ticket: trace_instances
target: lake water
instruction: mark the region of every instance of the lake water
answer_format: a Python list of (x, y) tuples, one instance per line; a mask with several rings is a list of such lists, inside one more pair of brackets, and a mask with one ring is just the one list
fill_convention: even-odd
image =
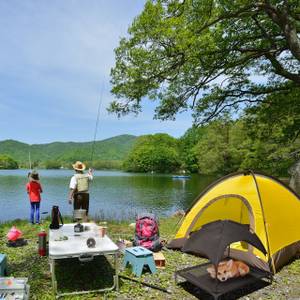
[[(169, 215), (180, 209), (187, 209), (199, 193), (209, 184), (216, 179), (213, 177), (196, 175), (192, 175), (190, 179), (173, 179), (171, 175), (161, 174), (136, 174), (117, 171), (94, 171), (94, 179), (90, 189), (90, 214), (105, 219), (125, 219), (134, 218), (136, 213), (145, 212), (155, 212), (160, 216)], [(25, 187), (27, 180), (27, 170), (0, 170), (0, 221), (4, 221), (19, 218), (24, 219), (29, 217), (30, 206)], [(72, 215), (72, 206), (68, 204), (68, 188), (70, 179), (73, 174), (73, 170), (40, 170), (39, 173), (43, 189), (41, 209), (42, 212), (46, 211), (50, 213), (53, 205), (59, 205), (62, 214), (67, 215)]]

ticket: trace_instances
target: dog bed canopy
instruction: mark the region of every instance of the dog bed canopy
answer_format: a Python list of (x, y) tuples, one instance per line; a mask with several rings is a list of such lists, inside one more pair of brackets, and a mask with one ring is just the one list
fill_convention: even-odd
[(182, 223), (175, 237), (168, 245), (169, 248), (177, 249), (181, 249), (190, 236), (192, 237), (194, 232), (198, 230), (208, 223), (219, 220), (230, 220), (241, 224), (245, 224), (249, 225), (250, 231), (255, 233), (266, 250), (267, 256), (260, 250), (251, 246), (246, 242), (233, 242), (230, 246), (230, 257), (235, 259), (242, 260), (252, 266), (275, 273), (277, 269), (284, 265), (295, 256), (300, 253), (300, 232), (299, 228), (300, 212), (300, 200), (296, 193), (280, 181), (264, 174), (249, 171), (231, 174), (220, 179), (212, 184), (203, 192), (198, 197), (191, 207), (186, 212)]
[[(193, 233), (189, 239), (185, 243), (182, 249), (185, 252), (190, 252), (203, 255), (209, 258), (211, 262), (214, 265), (217, 275), (219, 262), (227, 258), (230, 252), (230, 248), (225, 251), (228, 246), (234, 242), (241, 241), (245, 241), (258, 249), (266, 255), (267, 251), (255, 233), (251, 233), (249, 230), (249, 225), (243, 224), (228, 220), (219, 220), (205, 225), (199, 230)], [(229, 292), (257, 283), (266, 283), (266, 279), (272, 280), (272, 276), (271, 273), (252, 267), (250, 268), (248, 273), (243, 276), (228, 279), (228, 280), (220, 282), (217, 278), (214, 279), (208, 274), (207, 269), (210, 265), (209, 263), (204, 263), (199, 265), (179, 270), (175, 272), (175, 279), (177, 283), (177, 276), (184, 278), (189, 282), (212, 295), (216, 299)]]
[(183, 246), (182, 251), (186, 252), (190, 252), (208, 257), (213, 264), (216, 265), (223, 259), (225, 251), (228, 245), (232, 244), (234, 242), (244, 241), (247, 242), (258, 249), (263, 253), (266, 254), (267, 252), (264, 246), (255, 233), (251, 233), (249, 230), (249, 226), (245, 224), (241, 224), (233, 221), (227, 220), (222, 221), (220, 220), (205, 225), (198, 231), (193, 233)]

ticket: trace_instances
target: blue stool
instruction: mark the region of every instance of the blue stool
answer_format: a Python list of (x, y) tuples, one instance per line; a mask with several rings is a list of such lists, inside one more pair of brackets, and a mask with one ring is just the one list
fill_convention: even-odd
[(153, 256), (153, 253), (149, 250), (143, 247), (137, 246), (139, 247), (134, 247), (126, 248), (125, 251), (124, 264), (123, 264), (125, 269), (127, 265), (128, 262), (132, 265), (132, 269), (133, 273), (137, 276), (141, 276), (143, 269), (144, 265), (148, 265), (150, 269), (151, 272), (154, 273), (156, 272), (156, 268)]
[(0, 254), (0, 276), (6, 276), (7, 274), (7, 256), (4, 254)]

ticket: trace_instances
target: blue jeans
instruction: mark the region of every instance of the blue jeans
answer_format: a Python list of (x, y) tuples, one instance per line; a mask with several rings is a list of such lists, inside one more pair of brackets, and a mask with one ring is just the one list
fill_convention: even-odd
[(40, 223), (40, 202), (31, 202), (31, 213), (30, 215), (31, 223), (34, 223), (34, 214), (36, 214), (36, 223)]

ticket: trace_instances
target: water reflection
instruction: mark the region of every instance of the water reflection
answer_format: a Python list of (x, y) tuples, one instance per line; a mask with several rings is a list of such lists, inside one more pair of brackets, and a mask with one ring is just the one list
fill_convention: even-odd
[[(131, 218), (140, 212), (154, 212), (160, 215), (169, 215), (179, 209), (184, 209), (188, 208), (194, 199), (208, 184), (216, 178), (194, 175), (189, 179), (173, 179), (171, 175), (159, 174), (133, 174), (115, 171), (96, 171), (94, 180), (91, 187), (91, 191), (90, 210), (92, 214), (108, 218), (121, 219)], [(29, 201), (26, 192), (25, 187), (27, 180), (27, 170), (20, 170), (8, 171), (0, 171), (0, 201), (1, 205), (0, 220), (5, 220), (19, 218), (27, 218), (29, 214)], [(40, 176), (44, 191), (42, 198), (42, 206), (41, 210), (50, 212), (52, 205), (59, 205), (63, 214), (72, 214), (72, 208), (67, 201), (69, 181), (73, 173), (71, 170), (40, 170)]]

